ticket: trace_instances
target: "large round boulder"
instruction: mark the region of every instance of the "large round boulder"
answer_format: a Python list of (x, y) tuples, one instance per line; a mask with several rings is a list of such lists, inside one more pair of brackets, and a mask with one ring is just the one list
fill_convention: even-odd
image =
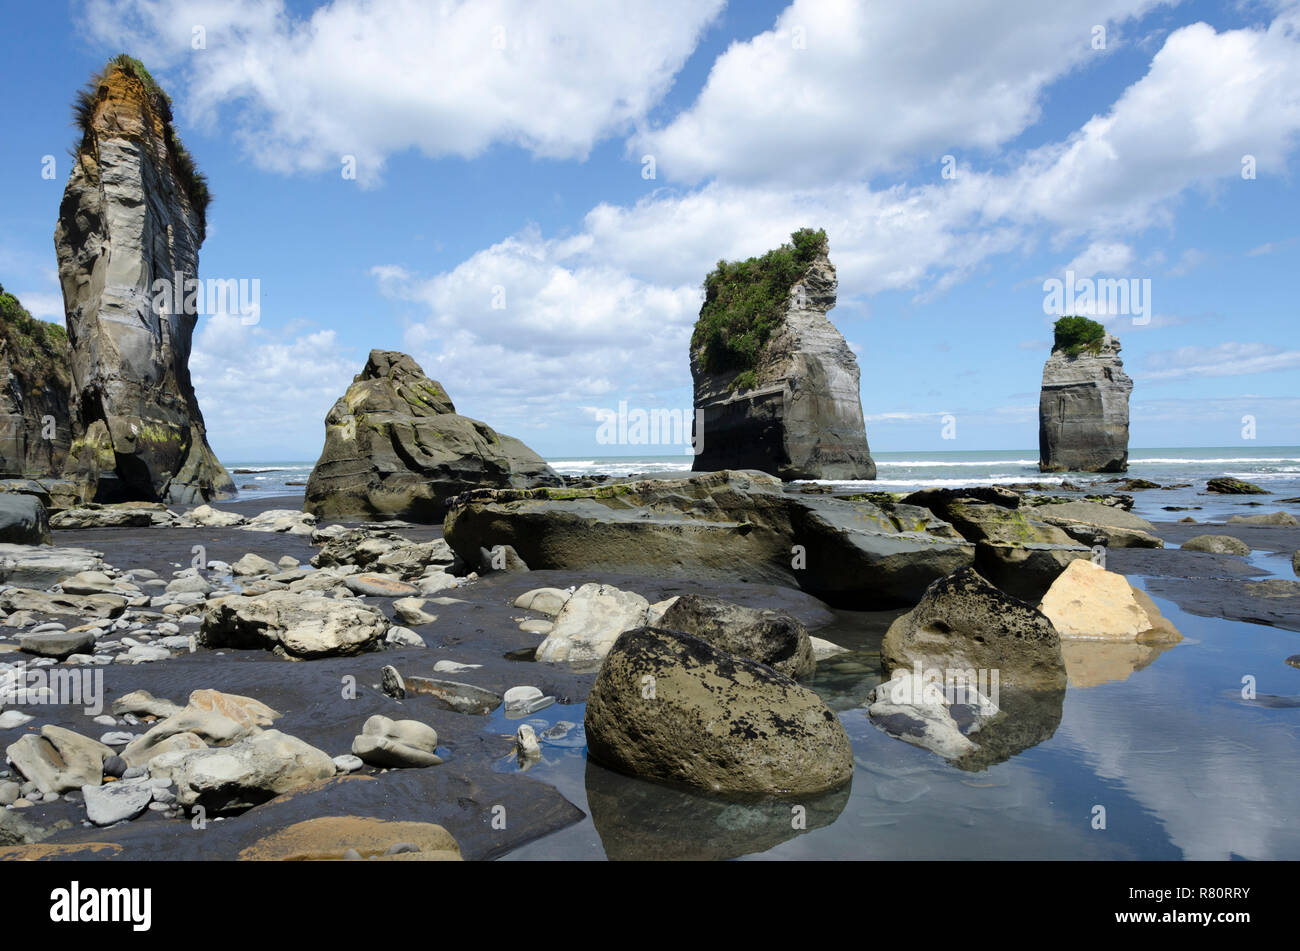
[(842, 723), (816, 694), (763, 664), (730, 654), (690, 634), (643, 626), (621, 634), (605, 659), (587, 701), (585, 724), (589, 756), (602, 765), (632, 776), (686, 785), (728, 796), (805, 795), (836, 788), (850, 779), (853, 771), (852, 749)]
[(49, 518), (45, 507), (39, 499), (32, 496), (10, 493), (0, 493), (0, 542), (33, 545), (50, 544), (51, 540)]

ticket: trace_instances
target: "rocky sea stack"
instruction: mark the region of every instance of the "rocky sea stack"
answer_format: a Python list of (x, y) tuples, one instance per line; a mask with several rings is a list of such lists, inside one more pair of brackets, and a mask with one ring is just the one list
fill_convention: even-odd
[[(102, 501), (125, 499), (191, 503), (233, 494), (234, 484), (209, 447), (187, 367), (197, 315), (192, 307), (169, 304), (197, 279), (198, 250), (204, 238), (208, 187), (172, 128), (170, 100), (139, 62), (124, 55), (113, 59), (79, 96), (75, 111), (82, 134), (62, 201), (54, 236), (71, 350), (73, 436), (67, 467), (69, 477), (94, 488), (93, 496)], [(160, 294), (159, 286), (181, 290)]]
[(859, 391), (859, 366), (846, 341), (826, 316), (836, 302), (837, 277), (829, 259), (825, 232), (806, 229), (793, 233), (791, 242), (760, 257), (738, 262), (721, 261), (705, 280), (706, 298), (692, 337), (691, 360), (697, 425), (695, 470), (756, 469), (787, 479), (875, 479), (876, 467), (869, 453)]
[(1039, 413), (1040, 471), (1124, 472), (1128, 469), (1129, 398), (1134, 382), (1123, 372), (1119, 339), (1105, 332), (1102, 325), (1085, 317), (1062, 317), (1056, 324), (1053, 350), (1044, 368)]
[(442, 521), (446, 499), (470, 489), (558, 486), (563, 482), (541, 458), (519, 440), (498, 433), (484, 423), (459, 415), (442, 385), (430, 379), (410, 355), (373, 349), (364, 369), (326, 416), (326, 443), (306, 485), (305, 510), (322, 517), (353, 515), (400, 515), (424, 521)]

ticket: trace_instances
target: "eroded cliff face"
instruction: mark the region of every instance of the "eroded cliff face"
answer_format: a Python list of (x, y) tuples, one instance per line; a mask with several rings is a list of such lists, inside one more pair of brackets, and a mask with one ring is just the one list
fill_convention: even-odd
[(72, 420), (75, 434), (67, 462), (67, 477), (91, 485), (98, 500), (141, 499), (188, 503), (222, 497), (235, 491), (229, 475), (210, 449), (187, 367), (197, 315), (157, 301), (155, 282), (183, 288), (185, 280), (198, 278), (198, 250), (204, 235), (203, 208), (195, 208), (182, 154), (170, 126), (170, 107), (160, 89), (128, 67), (112, 64), (82, 100), (83, 138), (61, 203), (55, 238), (68, 332), (72, 348)]
[(525, 488), (563, 484), (542, 458), (517, 439), (499, 433), (483, 423), (458, 414), (442, 385), (430, 379), (408, 354), (373, 349), (365, 367), (326, 416), (326, 444), (305, 489), (305, 510), (323, 517), (355, 515), (399, 515), (423, 521), (442, 522), (447, 498), (475, 488)]
[(1121, 347), (1117, 338), (1107, 333), (1095, 352), (1086, 349), (1075, 357), (1060, 349), (1054, 350), (1045, 364), (1040, 399), (1040, 471), (1122, 472), (1127, 470), (1129, 427), (1129, 398), (1134, 382), (1125, 374), (1119, 354)]
[(34, 318), (0, 285), (0, 478), (42, 478), (62, 473), (71, 439), (69, 400), (71, 380), (69, 344), (62, 328)]
[(755, 357), (752, 386), (734, 386), (740, 371), (710, 372), (705, 368), (702, 349), (693, 348), (691, 359), (697, 427), (703, 410), (702, 433), (696, 433), (697, 451), (693, 470), (756, 469), (787, 479), (874, 479), (877, 471), (869, 452), (860, 397), (858, 363), (846, 341), (826, 315), (835, 305), (838, 282), (834, 268), (824, 249), (816, 255), (790, 289), (779, 323)]

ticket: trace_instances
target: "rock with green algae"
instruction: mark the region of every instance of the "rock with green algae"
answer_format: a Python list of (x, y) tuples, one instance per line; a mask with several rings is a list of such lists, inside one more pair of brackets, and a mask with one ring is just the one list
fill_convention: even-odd
[(412, 357), (393, 351), (372, 350), (365, 367), (326, 416), (326, 443), (306, 486), (305, 510), (324, 518), (357, 515), (397, 515), (421, 521), (442, 521), (446, 499), (474, 488), (520, 488), (562, 485), (562, 481), (539, 456), (517, 439), (498, 433), (484, 423), (459, 415), (442, 385), (428, 378)]

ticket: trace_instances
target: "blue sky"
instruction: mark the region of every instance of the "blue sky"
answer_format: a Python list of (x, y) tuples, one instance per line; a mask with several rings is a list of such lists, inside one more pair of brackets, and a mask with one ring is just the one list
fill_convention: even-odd
[[(323, 440), (323, 417), (374, 347), (406, 350), (446, 387), (459, 409), (555, 458), (673, 451), (673, 447), (599, 446), (599, 409), (690, 407), (689, 339), (705, 274), (718, 259), (757, 255), (804, 225), (826, 227), (841, 285), (834, 319), (858, 355), (872, 450), (1033, 449), (1037, 396), (1053, 318), (1043, 312), (1045, 279), (1150, 281), (1149, 313), (1100, 315), (1119, 338), (1133, 380), (1133, 447), (1243, 446), (1242, 416), (1255, 417), (1256, 445), (1300, 445), (1299, 343), (1293, 289), (1300, 253), (1297, 151), (1300, 129), (1300, 9), (1295, 2), (1159, 3), (1152, 0), (750, 3), (674, 0), (647, 3), (487, 0), (472, 3), (111, 0), (101, 2), (5, 3), (7, 123), (0, 163), (0, 281), (41, 318), (62, 319), (52, 232), (70, 161), (72, 95), (107, 58), (124, 50), (141, 58), (175, 99), (177, 126), (214, 190), (199, 275), (260, 281), (260, 321), (251, 326), (228, 314), (201, 317), (191, 368), (214, 448), (225, 461), (315, 459)], [(942, 439), (944, 415), (956, 418), (956, 440)], [(55, 178), (41, 178), (44, 156), (55, 156)], [(343, 177), (345, 155), (355, 158), (356, 178)]]

